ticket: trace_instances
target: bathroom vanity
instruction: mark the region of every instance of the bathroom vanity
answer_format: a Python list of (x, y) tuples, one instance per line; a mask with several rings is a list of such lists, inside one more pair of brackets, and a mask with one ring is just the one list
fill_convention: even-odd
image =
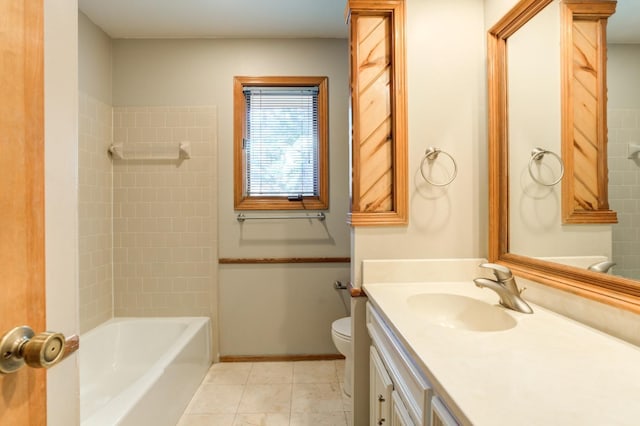
[[(394, 273), (370, 274), (363, 287), (369, 299), (366, 314), (367, 329), (371, 338), (370, 359), (370, 425), (539, 425), (543, 424), (584, 425), (631, 425), (640, 422), (640, 348), (605, 334), (533, 304), (534, 314), (524, 314), (499, 307), (497, 293), (475, 287), (471, 279), (460, 279), (470, 270), (469, 261), (447, 280), (445, 271), (435, 262), (425, 263), (424, 272), (415, 282), (405, 273), (396, 283)], [(437, 281), (424, 280), (427, 275), (434, 276)]]

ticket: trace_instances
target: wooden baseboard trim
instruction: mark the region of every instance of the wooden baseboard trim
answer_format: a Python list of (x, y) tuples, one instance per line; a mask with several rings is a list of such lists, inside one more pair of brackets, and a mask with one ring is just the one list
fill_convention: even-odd
[(340, 354), (310, 354), (308, 355), (232, 355), (220, 356), (220, 362), (272, 362), (295, 361), (309, 361), (332, 360), (338, 360), (346, 358)]

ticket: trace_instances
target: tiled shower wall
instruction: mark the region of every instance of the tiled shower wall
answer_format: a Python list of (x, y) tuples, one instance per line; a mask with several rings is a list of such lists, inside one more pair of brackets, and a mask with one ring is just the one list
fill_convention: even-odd
[(608, 144), (609, 168), (609, 194), (610, 208), (617, 212), (619, 222), (613, 228), (613, 259), (617, 264), (614, 269), (614, 273), (635, 279), (640, 279), (640, 158), (636, 155), (634, 159), (629, 159), (627, 150), (629, 143), (640, 144), (640, 109), (609, 109), (608, 116), (609, 138)]
[[(114, 112), (114, 143), (123, 143), (125, 156), (139, 159), (113, 160), (114, 182), (114, 292), (115, 316), (152, 316), (211, 315), (215, 297), (216, 255), (216, 111), (215, 107), (115, 107)], [(191, 147), (191, 158), (178, 160), (151, 159), (155, 156), (176, 156), (180, 142), (188, 142)]]
[(111, 318), (113, 311), (112, 276), (112, 167), (107, 151), (112, 139), (112, 107), (81, 92), (79, 99), (79, 211), (79, 266), (80, 332), (84, 332)]

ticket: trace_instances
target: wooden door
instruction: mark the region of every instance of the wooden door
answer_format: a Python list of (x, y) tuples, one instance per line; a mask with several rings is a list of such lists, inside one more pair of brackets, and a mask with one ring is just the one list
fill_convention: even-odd
[[(44, 269), (44, 170), (43, 35), (43, 0), (0, 0), (0, 292), (0, 336), (18, 325), (28, 325), (37, 332), (45, 330)], [(14, 374), (0, 375), (0, 425), (46, 425), (46, 373), (44, 369), (24, 368)]]

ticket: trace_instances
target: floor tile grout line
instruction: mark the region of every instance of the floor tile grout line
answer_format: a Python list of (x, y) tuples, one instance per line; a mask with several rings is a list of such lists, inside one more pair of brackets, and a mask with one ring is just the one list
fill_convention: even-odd
[[(340, 380), (343, 376), (340, 372), (341, 365), (336, 361), (332, 361), (331, 366), (332, 374), (329, 375), (333, 377), (328, 383), (324, 378), (328, 377), (323, 373), (314, 378), (314, 374), (310, 375), (311, 380), (301, 382), (299, 386), (314, 385), (337, 385), (342, 405), (339, 410), (334, 411), (330, 410), (325, 413), (306, 410), (294, 413), (293, 407), (294, 397), (294, 386), (297, 384), (293, 377), (295, 375), (293, 370), (291, 380), (287, 380), (286, 384), (290, 384), (290, 398), (289, 419), (287, 424), (292, 425), (294, 415), (302, 415), (302, 418), (326, 415), (331, 416), (331, 413), (341, 413), (340, 417), (348, 426), (352, 411), (348, 410), (350, 402), (345, 400), (342, 394), (342, 384)], [(240, 421), (240, 408), (242, 400), (247, 394), (247, 389), (249, 385), (249, 379), (252, 374), (256, 372), (257, 363), (252, 363), (241, 383), (238, 380), (237, 384), (241, 385), (242, 390), (239, 401), (234, 412), (231, 416), (234, 423)], [(295, 369), (295, 362), (290, 366)], [(269, 415), (266, 412), (261, 415)], [(264, 384), (274, 384), (268, 382)], [(190, 414), (185, 412), (184, 414)]]
[(251, 368), (250, 366), (249, 372), (244, 382), (241, 395), (235, 410), (234, 417), (232, 424), (233, 425), (235, 425), (237, 420), (238, 420), (238, 412), (247, 387), (248, 380), (250, 375), (253, 370), (255, 363), (251, 363)]

